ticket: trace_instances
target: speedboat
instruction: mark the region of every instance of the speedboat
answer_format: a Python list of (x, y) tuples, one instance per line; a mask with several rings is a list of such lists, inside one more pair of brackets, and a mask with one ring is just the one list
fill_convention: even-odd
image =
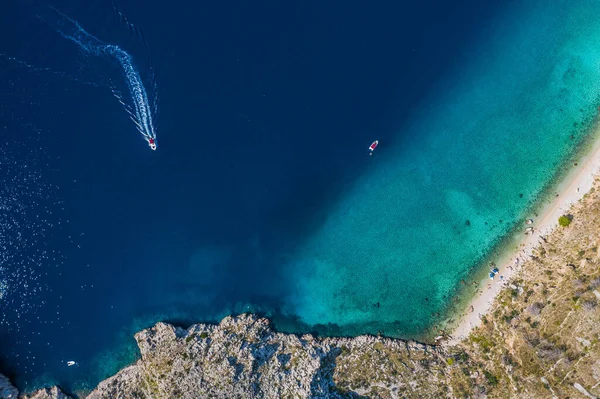
[(67, 366), (72, 366), (76, 364), (76, 362), (74, 361), (67, 361)]
[(152, 150), (156, 150), (157, 146), (156, 147), (156, 142), (154, 138), (150, 138), (147, 140), (149, 145)]
[(377, 148), (378, 144), (378, 140), (375, 140), (369, 147), (370, 154), (372, 154), (375, 149)]

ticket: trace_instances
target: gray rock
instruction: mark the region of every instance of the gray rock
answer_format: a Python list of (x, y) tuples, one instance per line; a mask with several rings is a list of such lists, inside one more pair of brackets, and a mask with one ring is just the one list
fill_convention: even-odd
[[(202, 397), (231, 398), (315, 398), (360, 397), (362, 390), (367, 390), (363, 383), (355, 392), (352, 387), (341, 388), (335, 382), (336, 366), (339, 361), (346, 362), (343, 370), (354, 369), (350, 362), (357, 361), (366, 366), (368, 354), (378, 350), (404, 354), (408, 360), (414, 351), (414, 367), (420, 367), (419, 354), (437, 352), (439, 348), (416, 343), (370, 336), (361, 336), (354, 338), (316, 338), (309, 335), (300, 336), (275, 332), (270, 327), (268, 320), (247, 314), (236, 317), (227, 317), (218, 325), (196, 324), (185, 330), (161, 322), (135, 335), (141, 354), (141, 360), (100, 384), (86, 399), (122, 399), (145, 398), (194, 399)], [(369, 381), (378, 389), (389, 389), (375, 376), (378, 372), (385, 380), (389, 378), (377, 361), (373, 360), (374, 377)], [(413, 390), (426, 389), (433, 382), (427, 373), (427, 380), (422, 383), (415, 382)], [(445, 359), (440, 355), (439, 368), (445, 368)]]
[(36, 391), (29, 396), (26, 395), (21, 397), (20, 399), (71, 399), (71, 397), (63, 393), (58, 387), (54, 386), (55, 387), (41, 389)]
[(11, 384), (7, 377), (4, 376), (0, 374), (0, 399), (17, 399), (18, 393), (17, 389)]

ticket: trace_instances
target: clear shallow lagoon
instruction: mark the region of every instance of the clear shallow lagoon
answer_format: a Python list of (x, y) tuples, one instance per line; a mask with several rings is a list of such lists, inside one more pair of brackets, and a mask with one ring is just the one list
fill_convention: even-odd
[[(136, 357), (132, 333), (162, 319), (182, 323), (217, 321), (225, 315), (248, 310), (264, 312), (284, 331), (350, 335), (380, 332), (399, 337), (421, 337), (445, 312), (460, 282), (519, 220), (588, 132), (597, 115), (600, 69), (600, 5), (591, 1), (507, 3), (491, 7), (474, 2), (378, 5), (365, 8), (358, 2), (244, 5), (164, 5), (123, 1), (122, 10), (145, 32), (157, 67), (162, 100), (157, 153), (150, 152), (109, 91), (3, 62), (1, 118), (10, 122), (4, 150), (22, 157), (41, 177), (19, 186), (23, 202), (40, 186), (47, 195), (24, 214), (33, 220), (52, 204), (49, 238), (29, 241), (23, 256), (37, 261), (30, 274), (7, 274), (8, 289), (3, 297), (4, 323), (0, 327), (2, 366), (26, 389), (57, 382), (69, 389), (89, 388)], [(0, 51), (34, 64), (73, 74), (82, 80), (96, 81), (101, 66), (35, 19), (32, 6), (14, 2), (2, 16), (0, 34), (21, 39), (1, 44)], [(55, 4), (99, 38), (125, 47), (145, 67), (139, 47), (114, 20), (107, 2), (97, 1), (77, 6), (65, 1)], [(35, 136), (45, 163), (29, 163), (17, 142)], [(57, 254), (41, 260), (33, 256), (42, 246)], [(381, 143), (373, 157), (365, 150), (375, 138)], [(80, 368), (65, 368), (65, 360), (78, 360)]]

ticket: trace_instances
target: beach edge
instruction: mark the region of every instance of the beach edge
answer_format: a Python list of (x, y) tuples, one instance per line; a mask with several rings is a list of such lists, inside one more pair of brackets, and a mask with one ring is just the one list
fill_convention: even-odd
[[(529, 210), (536, 211), (537, 215), (530, 226), (525, 225), (527, 218), (522, 221), (523, 238), (519, 240), (518, 247), (512, 250), (505, 249), (497, 259), (496, 266), (499, 270), (492, 282), (487, 277), (480, 281), (476, 293), (460, 308), (462, 312), (455, 323), (449, 328), (449, 338), (439, 343), (447, 347), (454, 346), (465, 340), (474, 329), (482, 324), (481, 318), (488, 314), (496, 298), (506, 286), (510, 286), (512, 280), (519, 272), (526, 261), (532, 257), (535, 250), (541, 246), (541, 241), (558, 227), (558, 220), (560, 216), (569, 215), (574, 206), (579, 203), (598, 183), (598, 178), (600, 174), (600, 126), (596, 126), (590, 134), (590, 143), (575, 158), (579, 160), (563, 174), (554, 188), (556, 192), (552, 198), (537, 209)], [(527, 227), (533, 227), (533, 233), (524, 234)], [(502, 275), (502, 279), (497, 278)]]

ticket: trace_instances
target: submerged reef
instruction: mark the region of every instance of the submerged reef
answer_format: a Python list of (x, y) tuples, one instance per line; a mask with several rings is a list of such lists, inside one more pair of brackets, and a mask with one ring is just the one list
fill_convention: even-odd
[[(135, 335), (142, 356), (137, 362), (104, 381), (88, 395), (86, 399), (185, 398), (574, 398), (596, 398), (600, 396), (600, 239), (600, 196), (597, 184), (571, 211), (572, 223), (541, 239), (536, 251), (498, 295), (490, 311), (467, 338), (455, 345), (430, 345), (381, 337), (363, 336), (352, 338), (319, 338), (308, 335), (299, 336), (274, 331), (267, 320), (251, 314), (224, 318), (219, 325), (197, 324), (185, 329), (160, 323)], [(21, 399), (62, 399), (68, 397), (55, 387), (38, 391)], [(17, 392), (5, 378), (0, 378), (0, 398), (16, 398)]]

